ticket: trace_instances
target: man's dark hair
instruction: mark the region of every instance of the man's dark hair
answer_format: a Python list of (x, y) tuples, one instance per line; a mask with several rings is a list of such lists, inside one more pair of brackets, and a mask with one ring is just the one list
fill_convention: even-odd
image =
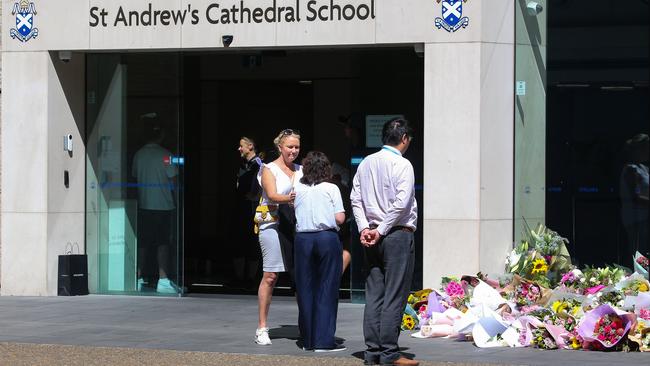
[(384, 145), (395, 146), (399, 145), (405, 135), (409, 137), (413, 137), (413, 132), (408, 121), (402, 118), (394, 118), (385, 123), (382, 130), (382, 141)]
[(300, 180), (301, 183), (308, 185), (316, 185), (331, 179), (331, 166), (330, 162), (325, 154), (319, 151), (311, 151), (302, 159), (303, 169), (303, 176)]

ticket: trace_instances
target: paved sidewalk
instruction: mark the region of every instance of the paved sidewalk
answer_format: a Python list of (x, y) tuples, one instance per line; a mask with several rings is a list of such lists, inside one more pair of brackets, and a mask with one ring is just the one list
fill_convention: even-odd
[[(168, 366), (239, 366), (262, 365), (293, 366), (325, 366), (329, 365), (346, 366), (359, 366), (362, 362), (352, 357), (347, 358), (284, 356), (231, 354), (211, 352), (197, 352), (107, 347), (73, 346), (63, 345), (15, 344), (6, 344), (0, 343), (1, 364), (16, 366), (28, 365), (67, 366), (85, 366), (126, 365), (140, 366), (145, 365)], [(450, 366), (449, 363), (426, 361), (422, 361), (420, 366)], [(481, 366), (480, 364), (454, 363), (453, 366)]]
[[(270, 319), (272, 346), (257, 346), (252, 342), (257, 320), (257, 299), (252, 296), (228, 296), (222, 295), (181, 298), (130, 297), (122, 296), (47, 297), (0, 297), (0, 343), (1, 360), (9, 360), (8, 355), (14, 355), (11, 364), (96, 364), (149, 364), (167, 359), (173, 364), (242, 365), (247, 364), (292, 365), (305, 364), (362, 365), (360, 358), (364, 348), (361, 330), (362, 304), (340, 303), (337, 334), (346, 344), (348, 351), (325, 355), (302, 351), (297, 346), (297, 307), (292, 297), (275, 297), (271, 308)], [(413, 339), (405, 331), (399, 340), (404, 352), (431, 365), (447, 362), (465, 364), (548, 365), (611, 365), (621, 363), (627, 365), (649, 365), (650, 354), (634, 353), (612, 353), (577, 351), (544, 351), (532, 349), (511, 349), (507, 348), (479, 349), (471, 343), (442, 339)], [(73, 357), (67, 362), (61, 361), (62, 357)], [(77, 347), (60, 347), (66, 345)]]

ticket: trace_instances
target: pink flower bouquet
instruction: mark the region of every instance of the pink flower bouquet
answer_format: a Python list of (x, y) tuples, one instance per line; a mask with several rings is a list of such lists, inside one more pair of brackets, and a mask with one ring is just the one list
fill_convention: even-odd
[(552, 295), (552, 291), (535, 282), (529, 281), (515, 274), (512, 281), (504, 290), (509, 293), (512, 300), (520, 307), (529, 307), (535, 305), (544, 306), (548, 301)]
[(518, 305), (522, 306), (534, 304), (540, 299), (542, 295), (540, 287), (536, 284), (528, 282), (523, 282), (515, 287), (515, 301)]
[(467, 302), (469, 301), (469, 297), (465, 287), (468, 283), (460, 281), (461, 283), (454, 281), (450, 281), (445, 288), (445, 292), (448, 297), (448, 301), (450, 306), (463, 311), (467, 311)]
[(643, 309), (638, 309), (639, 317), (639, 318), (650, 321), (650, 309), (646, 309), (642, 308)]
[(585, 314), (583, 319), (578, 328), (578, 334), (585, 340), (585, 345), (590, 346), (595, 349), (608, 349), (616, 346), (636, 323), (636, 315), (622, 311), (618, 311), (607, 304), (603, 304)]
[(464, 289), (461, 284), (455, 281), (450, 281), (447, 285), (445, 289), (445, 292), (451, 297), (464, 297), (465, 293)]
[(634, 257), (634, 268), (636, 272), (641, 274), (646, 278), (648, 278), (648, 274), (650, 271), (650, 260), (637, 251)]

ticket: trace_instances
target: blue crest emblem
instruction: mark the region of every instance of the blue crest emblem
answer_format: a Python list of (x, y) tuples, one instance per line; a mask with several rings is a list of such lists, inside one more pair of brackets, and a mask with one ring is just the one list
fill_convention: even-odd
[(32, 38), (36, 38), (38, 35), (38, 29), (34, 27), (34, 17), (36, 14), (34, 3), (26, 0), (21, 0), (20, 2), (16, 2), (11, 14), (15, 16), (15, 28), (10, 29), (11, 38), (20, 40), (21, 42), (25, 42)]
[(469, 23), (469, 17), (462, 17), (463, 3), (468, 1), (466, 0), (436, 0), (438, 4), (442, 2), (442, 18), (439, 17), (435, 18), (435, 26), (439, 29), (443, 28), (449, 32), (456, 32), (458, 29), (467, 27)]

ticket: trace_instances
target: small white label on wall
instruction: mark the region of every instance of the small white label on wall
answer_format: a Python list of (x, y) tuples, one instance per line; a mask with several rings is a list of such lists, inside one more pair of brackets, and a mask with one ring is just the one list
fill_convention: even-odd
[(516, 81), (516, 95), (521, 96), (526, 95), (526, 81)]

